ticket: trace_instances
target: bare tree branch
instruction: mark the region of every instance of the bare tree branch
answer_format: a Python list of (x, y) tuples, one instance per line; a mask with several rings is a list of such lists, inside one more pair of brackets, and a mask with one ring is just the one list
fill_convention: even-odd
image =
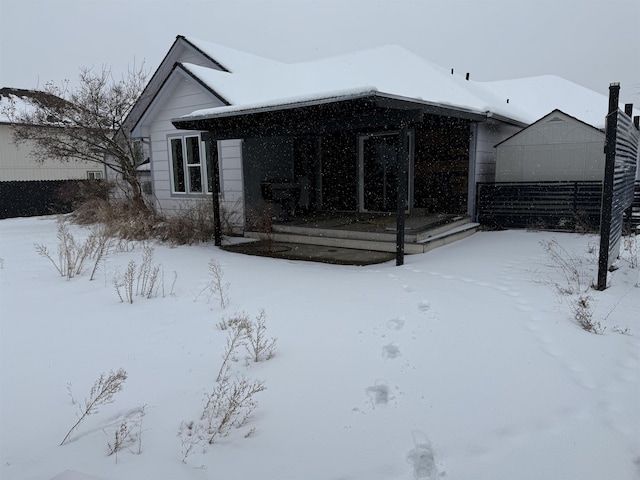
[(147, 75), (143, 68), (132, 69), (118, 81), (114, 79), (110, 69), (104, 66), (100, 71), (85, 67), (81, 68), (77, 87), (71, 89), (66, 81), (60, 87), (49, 81), (41, 92), (32, 92), (21, 96), (30, 106), (21, 110), (11, 105), (3, 108), (3, 113), (12, 121), (14, 133), (14, 143), (18, 145), (29, 142), (32, 157), (41, 162), (51, 158), (64, 162), (77, 161), (91, 162), (103, 165), (120, 175), (127, 185), (133, 207), (147, 210), (137, 169), (146, 162), (139, 140), (132, 137), (126, 123), (128, 116), (145, 87)]

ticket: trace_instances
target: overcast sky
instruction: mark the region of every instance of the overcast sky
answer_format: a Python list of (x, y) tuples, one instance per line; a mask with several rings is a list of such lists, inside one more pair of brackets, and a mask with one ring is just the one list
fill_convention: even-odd
[(396, 43), (434, 62), (462, 73), (470, 72), (473, 80), (493, 80), (550, 74), (557, 75), (607, 95), (610, 82), (621, 82), (621, 100), (640, 106), (640, 0), (259, 0), (0, 0), (0, 87), (35, 88), (49, 81), (76, 80), (80, 66), (110, 66), (118, 75), (135, 63), (144, 62), (148, 70), (154, 72), (177, 35), (191, 36), (283, 61), (306, 60), (388, 43)]

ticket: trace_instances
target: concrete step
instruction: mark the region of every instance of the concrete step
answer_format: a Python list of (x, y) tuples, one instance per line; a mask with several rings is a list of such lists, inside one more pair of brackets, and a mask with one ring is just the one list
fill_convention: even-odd
[[(278, 226), (269, 236), (270, 240), (278, 242), (304, 244), (387, 252), (396, 252), (396, 234), (358, 232), (354, 231)], [(405, 254), (417, 254), (426, 252), (434, 248), (451, 243), (475, 233), (481, 226), (476, 223), (469, 223), (466, 217), (464, 223), (456, 222), (448, 224), (446, 230), (439, 226), (437, 230), (429, 231), (430, 235), (420, 238), (416, 235), (405, 235)], [(264, 239), (266, 234), (257, 232), (245, 232), (245, 237), (257, 239)]]

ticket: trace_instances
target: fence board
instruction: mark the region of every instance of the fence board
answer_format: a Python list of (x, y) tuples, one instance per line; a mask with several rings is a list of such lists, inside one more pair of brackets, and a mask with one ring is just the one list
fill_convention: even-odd
[(89, 181), (85, 180), (53, 180), (51, 181), (18, 181), (0, 182), (0, 219), (18, 217), (22, 217), (64, 213), (69, 213), (72, 209), (75, 199), (74, 195), (79, 191), (78, 186)]
[(477, 190), (477, 222), (495, 228), (530, 228), (534, 227), (572, 231), (597, 231), (600, 221), (600, 206), (602, 195), (602, 182), (532, 182), (504, 183), (479, 183)]

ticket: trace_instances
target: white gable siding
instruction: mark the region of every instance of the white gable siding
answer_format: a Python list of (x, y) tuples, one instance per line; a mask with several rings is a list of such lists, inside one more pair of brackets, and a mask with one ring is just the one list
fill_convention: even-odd
[(496, 181), (507, 182), (538, 181), (589, 181), (602, 180), (604, 169), (604, 133), (596, 129), (560, 112), (553, 112), (497, 147)]
[(476, 161), (475, 182), (492, 182), (496, 181), (496, 145), (507, 138), (521, 130), (523, 128), (501, 122), (495, 121), (486, 121), (478, 124), (478, 128), (476, 148)]
[[(177, 130), (171, 123), (171, 119), (190, 113), (198, 108), (212, 108), (222, 106), (221, 102), (194, 80), (177, 72), (165, 86), (160, 97), (146, 114), (140, 132), (149, 139), (151, 152), (153, 191), (157, 209), (169, 214), (177, 214), (183, 209), (198, 202), (211, 201), (211, 194), (172, 194), (170, 179), (170, 164), (168, 148), (168, 138), (173, 135), (184, 133), (193, 135), (199, 132)], [(234, 213), (238, 219), (244, 220), (243, 202), (241, 140), (230, 140), (217, 143), (220, 164), (221, 190), (221, 204), (225, 211)]]
[(75, 161), (63, 162), (47, 159), (40, 163), (30, 156), (30, 149), (28, 143), (17, 146), (13, 143), (13, 136), (12, 127), (7, 124), (0, 124), (0, 181), (32, 181), (55, 180), (87, 179), (89, 171), (101, 172), (104, 176), (104, 166), (92, 163)]

